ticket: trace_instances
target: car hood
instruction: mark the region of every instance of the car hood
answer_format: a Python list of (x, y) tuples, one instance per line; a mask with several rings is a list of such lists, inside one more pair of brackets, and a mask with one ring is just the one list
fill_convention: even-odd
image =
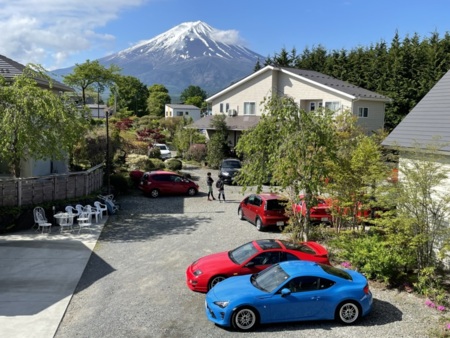
[(201, 270), (205, 272), (214, 273), (218, 271), (226, 270), (231, 268), (235, 268), (238, 266), (230, 260), (227, 250), (223, 252), (221, 252), (202, 257), (193, 263), (192, 266), (193, 271), (197, 270)]
[(268, 296), (269, 294), (257, 288), (250, 282), (252, 275), (244, 275), (240, 276), (231, 277), (219, 283), (210, 290), (207, 295), (210, 299), (215, 300), (225, 300), (232, 301), (244, 295), (247, 297), (255, 297)]

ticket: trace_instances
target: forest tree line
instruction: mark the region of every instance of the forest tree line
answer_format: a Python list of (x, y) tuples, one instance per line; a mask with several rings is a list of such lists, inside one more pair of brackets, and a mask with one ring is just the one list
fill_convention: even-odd
[[(416, 32), (413, 36), (407, 36), (401, 39), (397, 31), (389, 46), (384, 40), (366, 47), (358, 46), (349, 51), (344, 49), (327, 51), (326, 47), (319, 45), (311, 49), (305, 48), (299, 55), (294, 47), (290, 52), (284, 48), (273, 56), (268, 56), (264, 62), (264, 66), (273, 65), (312, 70), (322, 73), (389, 97), (393, 100), (386, 108), (385, 127), (387, 131), (392, 130), (411, 110), (450, 68), (450, 32), (446, 32), (442, 39), (436, 31), (428, 37), (421, 38)], [(261, 64), (257, 62), (255, 66), (255, 71), (261, 68)]]

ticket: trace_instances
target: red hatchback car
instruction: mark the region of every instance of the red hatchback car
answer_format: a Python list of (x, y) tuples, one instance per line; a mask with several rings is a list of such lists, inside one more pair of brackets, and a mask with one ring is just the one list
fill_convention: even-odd
[(218, 283), (227, 278), (233, 276), (257, 273), (274, 264), (285, 261), (298, 260), (307, 260), (329, 265), (328, 254), (327, 250), (322, 246), (315, 242), (294, 243), (282, 240), (274, 239), (264, 239), (252, 241), (240, 246), (233, 250), (212, 254), (201, 258), (193, 262), (186, 270), (186, 281), (187, 285), (191, 290), (201, 292), (206, 292)]
[(281, 228), (285, 227), (289, 219), (285, 213), (285, 205), (287, 201), (280, 195), (272, 193), (263, 193), (259, 194), (251, 194), (241, 201), (238, 210), (239, 219), (243, 220), (246, 219), (255, 225), (258, 231), (261, 231), (270, 226), (277, 226)]
[(143, 193), (155, 198), (163, 194), (176, 194), (180, 195), (185, 194), (192, 196), (196, 195), (199, 190), (199, 186), (191, 180), (173, 172), (161, 171), (153, 171), (144, 173), (139, 184), (139, 188)]
[[(311, 222), (316, 223), (323, 223), (332, 224), (332, 219), (331, 206), (330, 202), (323, 198), (317, 197), (318, 204), (310, 209), (310, 216)], [(306, 205), (304, 201), (304, 195), (299, 196), (300, 202), (294, 205), (294, 210), (297, 212), (301, 212), (304, 217), (306, 214)]]

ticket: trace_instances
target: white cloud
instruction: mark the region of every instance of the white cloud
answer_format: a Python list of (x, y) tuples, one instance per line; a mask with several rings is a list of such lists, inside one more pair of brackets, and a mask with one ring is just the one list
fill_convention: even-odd
[(70, 56), (90, 49), (97, 45), (105, 44), (115, 39), (112, 35), (96, 33), (96, 29), (115, 19), (124, 8), (138, 6), (149, 0), (91, 0), (84, 2), (76, 0), (0, 0), (0, 53), (19, 62), (26, 64), (30, 62), (40, 64), (49, 69), (60, 68)]
[(236, 44), (245, 45), (245, 41), (239, 36), (239, 32), (236, 30), (214, 30), (211, 34), (213, 39), (220, 42), (227, 44)]

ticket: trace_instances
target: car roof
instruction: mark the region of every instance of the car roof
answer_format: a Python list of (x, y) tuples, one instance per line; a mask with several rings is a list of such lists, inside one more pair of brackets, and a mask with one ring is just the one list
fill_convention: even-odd
[(229, 161), (233, 161), (242, 162), (238, 159), (234, 158), (230, 158), (226, 159), (223, 159), (222, 162)]
[(286, 273), (292, 276), (297, 274), (300, 272), (304, 275), (312, 274), (317, 275), (322, 275), (325, 273), (324, 271), (318, 263), (309, 261), (300, 261), (294, 260), (296, 261), (291, 261), (281, 262), (280, 265)]
[(158, 174), (165, 174), (178, 175), (178, 176), (180, 175), (174, 172), (159, 170), (157, 170), (155, 171), (146, 172), (145, 174), (151, 175)]
[(274, 239), (258, 239), (260, 240), (255, 240), (254, 243), (256, 243), (264, 252), (264, 250), (279, 249), (283, 248), (283, 247), (278, 240)]

